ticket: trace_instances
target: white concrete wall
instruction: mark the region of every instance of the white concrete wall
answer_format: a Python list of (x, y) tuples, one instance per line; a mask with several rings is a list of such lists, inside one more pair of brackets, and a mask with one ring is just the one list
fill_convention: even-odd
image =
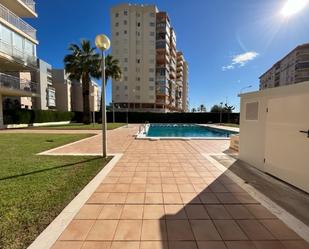
[[(245, 94), (241, 95), (240, 135), (240, 151), (239, 158), (257, 168), (273, 175), (309, 193), (309, 163), (309, 139), (306, 134), (300, 132), (300, 130), (309, 130), (309, 82), (292, 85), (269, 89), (263, 91)], [(246, 103), (259, 102), (258, 120), (246, 120)]]

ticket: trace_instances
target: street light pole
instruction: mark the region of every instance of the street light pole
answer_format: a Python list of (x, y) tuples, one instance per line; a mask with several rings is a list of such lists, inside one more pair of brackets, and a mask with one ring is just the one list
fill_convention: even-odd
[(105, 67), (105, 56), (104, 51), (110, 48), (110, 41), (107, 36), (103, 35), (98, 35), (95, 40), (96, 47), (100, 49), (102, 53), (102, 80), (102, 90), (101, 94), (102, 104), (101, 102), (102, 108), (102, 154), (104, 158), (107, 156), (107, 146), (106, 117), (106, 96)]
[(222, 111), (223, 103), (222, 101), (220, 104), (220, 126), (222, 123), (222, 113), (223, 109)]

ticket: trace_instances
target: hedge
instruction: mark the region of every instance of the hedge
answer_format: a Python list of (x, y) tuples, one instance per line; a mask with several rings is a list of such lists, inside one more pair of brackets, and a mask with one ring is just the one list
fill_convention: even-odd
[(4, 118), (4, 124), (31, 124), (36, 123), (53, 122), (66, 121), (70, 121), (74, 120), (74, 117), (75, 113), (73, 112), (49, 111), (51, 110), (33, 110), (19, 109), (17, 110), (6, 110), (3, 112)]
[[(144, 123), (147, 121), (151, 123), (205, 123), (203, 124), (210, 123), (220, 123), (220, 113), (208, 113), (210, 112), (202, 113), (161, 113), (139, 112), (129, 112), (129, 123)], [(222, 123), (230, 123), (239, 124), (239, 113), (222, 113)], [(127, 112), (115, 112), (115, 122), (125, 123), (127, 119)], [(75, 112), (74, 121), (79, 123), (82, 122), (82, 112)], [(113, 112), (107, 112), (107, 121), (112, 123), (113, 119)], [(101, 122), (101, 113), (95, 112), (95, 118), (96, 122)]]

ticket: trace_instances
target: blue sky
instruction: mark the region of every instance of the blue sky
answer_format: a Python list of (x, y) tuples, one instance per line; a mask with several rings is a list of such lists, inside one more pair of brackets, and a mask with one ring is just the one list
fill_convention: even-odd
[[(190, 103), (191, 108), (203, 104), (209, 109), (214, 104), (227, 101), (238, 108), (239, 102), (237, 94), (241, 88), (250, 85), (254, 86), (249, 90), (258, 90), (259, 77), (262, 73), (296, 46), (300, 44), (309, 42), (309, 6), (287, 20), (279, 13), (286, 0), (218, 0), (214, 1), (208, 0), (159, 0), (157, 1), (135, 1), (130, 3), (156, 4), (160, 11), (168, 11), (172, 24), (176, 31), (178, 49), (183, 51), (186, 59), (189, 63)], [(125, 1), (107, 0), (55, 0), (49, 1), (37, 0), (37, 11), (40, 18), (33, 20), (26, 20), (38, 29), (38, 38), (40, 42), (37, 56), (50, 63), (55, 68), (63, 68), (63, 58), (66, 53), (69, 43), (78, 43), (81, 38), (93, 40), (98, 33), (104, 33), (110, 36), (110, 18), (109, 13), (111, 6)], [(110, 83), (109, 83), (107, 100), (110, 101)]]

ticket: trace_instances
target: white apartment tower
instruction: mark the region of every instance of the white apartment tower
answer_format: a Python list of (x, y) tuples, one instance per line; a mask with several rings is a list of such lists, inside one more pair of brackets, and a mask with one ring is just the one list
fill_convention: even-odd
[(176, 46), (176, 35), (170, 23), (167, 13), (158, 11), (157, 7), (153, 5), (141, 5), (121, 4), (112, 8), (111, 13), (112, 37), (112, 56), (119, 60), (122, 73), (122, 77), (119, 81), (113, 80), (112, 89), (112, 99), (114, 107), (120, 111), (125, 111), (129, 108), (130, 111), (160, 112), (181, 111), (181, 108), (176, 107), (176, 93), (178, 89), (176, 86), (176, 65), (177, 61)]

